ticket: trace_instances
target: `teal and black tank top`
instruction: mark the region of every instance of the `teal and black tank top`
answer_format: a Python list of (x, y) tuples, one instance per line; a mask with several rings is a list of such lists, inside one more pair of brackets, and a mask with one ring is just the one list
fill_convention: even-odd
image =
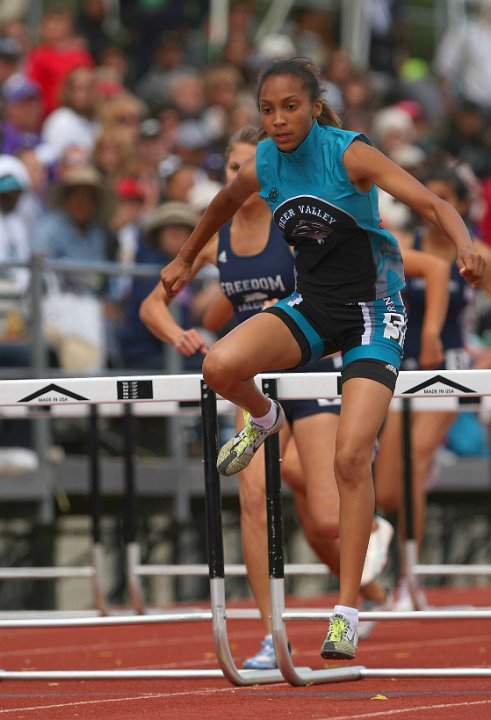
[(320, 126), (316, 121), (304, 141), (291, 153), (280, 152), (271, 138), (258, 143), (256, 158), (256, 171), (261, 187), (260, 195), (267, 201), (286, 242), (294, 247), (297, 291), (302, 297), (323, 303), (343, 303), (368, 301), (390, 296), (405, 287), (401, 255), (396, 239), (380, 225), (377, 188), (373, 186), (368, 192), (359, 192), (351, 182), (343, 163), (343, 154), (354, 140), (371, 143), (365, 135), (329, 126)]

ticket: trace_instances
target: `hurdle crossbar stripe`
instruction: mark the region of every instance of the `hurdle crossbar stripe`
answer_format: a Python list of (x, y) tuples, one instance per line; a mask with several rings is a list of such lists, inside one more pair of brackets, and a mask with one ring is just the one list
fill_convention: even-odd
[[(201, 375), (175, 375), (125, 376), (80, 378), (1, 380), (2, 393), (0, 404), (4, 406), (14, 406), (47, 407), (56, 405), (113, 403), (188, 402), (200, 401), (200, 389)], [(491, 370), (405, 371), (400, 373), (396, 385), (394, 397), (425, 398), (448, 398), (455, 397), (476, 398), (491, 395)], [(256, 381), (259, 385), (263, 380), (276, 379), (278, 399), (316, 399), (321, 398), (334, 399), (340, 397), (339, 373), (270, 373), (257, 376)]]

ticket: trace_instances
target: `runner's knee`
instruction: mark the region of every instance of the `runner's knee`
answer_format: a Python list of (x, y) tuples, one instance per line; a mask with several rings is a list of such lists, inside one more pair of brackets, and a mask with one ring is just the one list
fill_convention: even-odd
[(353, 486), (361, 482), (365, 482), (367, 473), (371, 473), (372, 446), (365, 448), (361, 446), (353, 447), (347, 445), (337, 450), (334, 463), (336, 479), (338, 484), (348, 485)]
[(210, 387), (219, 392), (234, 384), (235, 378), (235, 369), (227, 352), (222, 350), (218, 347), (209, 350), (204, 359), (202, 367), (203, 376), (205, 381)]
[(308, 542), (314, 546), (326, 539), (337, 539), (339, 536), (339, 518), (337, 514), (331, 516), (324, 507), (325, 512), (311, 513), (307, 522), (304, 527), (304, 532)]

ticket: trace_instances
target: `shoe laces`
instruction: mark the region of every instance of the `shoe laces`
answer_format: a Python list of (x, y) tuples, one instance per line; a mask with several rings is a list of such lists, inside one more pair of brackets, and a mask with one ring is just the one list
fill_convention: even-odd
[(330, 623), (328, 635), (328, 640), (335, 642), (343, 640), (345, 634), (347, 629), (348, 625), (347, 621), (340, 617), (333, 617)]
[(250, 444), (254, 442), (260, 433), (260, 429), (255, 427), (252, 422), (251, 415), (247, 412), (245, 412), (244, 415), (245, 426), (243, 430), (243, 435), (236, 445), (234, 449), (237, 454), (241, 454)]

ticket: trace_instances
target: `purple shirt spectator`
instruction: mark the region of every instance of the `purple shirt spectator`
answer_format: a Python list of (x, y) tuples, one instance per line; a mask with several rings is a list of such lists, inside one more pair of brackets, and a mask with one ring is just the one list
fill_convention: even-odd
[(12, 155), (23, 149), (31, 149), (39, 145), (41, 141), (39, 129), (43, 108), (39, 85), (20, 73), (15, 73), (9, 77), (3, 86), (2, 91), (5, 108), (4, 112), (5, 118), (2, 129), (1, 152)]

